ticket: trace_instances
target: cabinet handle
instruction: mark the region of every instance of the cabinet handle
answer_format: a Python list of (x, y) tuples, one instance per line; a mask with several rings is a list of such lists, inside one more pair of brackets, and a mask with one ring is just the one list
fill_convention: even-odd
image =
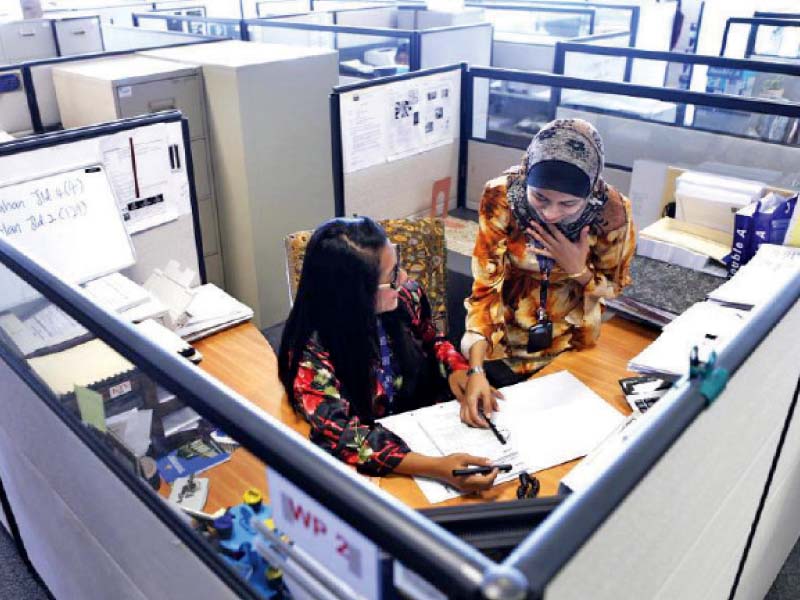
[(86, 35), (87, 32), (84, 30), (75, 30), (77, 31), (73, 31), (72, 34), (75, 35), (79, 36)]
[(149, 112), (155, 112), (174, 109), (176, 108), (176, 103), (174, 98), (169, 99), (155, 100), (148, 102)]
[(36, 33), (34, 32), (19, 32), (19, 35), (22, 37), (35, 37)]

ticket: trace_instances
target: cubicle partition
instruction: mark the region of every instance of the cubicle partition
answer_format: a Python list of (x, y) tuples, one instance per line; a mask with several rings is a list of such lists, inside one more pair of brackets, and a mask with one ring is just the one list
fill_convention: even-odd
[[(555, 118), (578, 117), (591, 121), (603, 136), (606, 153), (605, 179), (633, 197), (634, 219), (640, 227), (657, 220), (664, 206), (663, 194), (670, 166), (695, 169), (761, 181), (776, 187), (794, 189), (800, 184), (794, 165), (800, 158), (800, 148), (791, 144), (777, 143), (770, 132), (795, 130), (800, 116), (800, 104), (642, 86), (630, 84), (471, 67), (472, 103), (467, 161), (466, 206), (477, 209), (484, 183), (518, 162), (524, 149), (540, 126)], [(725, 130), (708, 120), (717, 114), (744, 121), (750, 125)]]
[(341, 83), (347, 83), (379, 76), (436, 67), (464, 61), (473, 64), (489, 64), (491, 60), (492, 26), (488, 23), (433, 28), (421, 30), (399, 29), (388, 26), (392, 15), (381, 8), (337, 12), (337, 22), (362, 22), (366, 19), (382, 21), (386, 27), (322, 24), (318, 21), (333, 19), (333, 13), (317, 13), (279, 18), (245, 21), (245, 36), (253, 41), (276, 42), (294, 45), (309, 45), (339, 50)]
[(246, 39), (242, 20), (229, 18), (210, 18), (191, 16), (174, 16), (151, 13), (134, 13), (132, 17), (134, 27), (159, 31), (173, 31), (186, 34), (198, 35), (220, 39)]
[(309, 0), (263, 0), (255, 3), (255, 17), (258, 18), (307, 12), (313, 10)]
[(466, 74), (466, 65), (432, 69), (335, 88), (331, 99), (335, 212), (337, 216), (364, 215), (380, 218), (398, 218), (444, 211), (455, 204), (461, 182), (459, 167), (461, 163), (462, 81)]
[[(664, 75), (671, 67), (676, 67), (685, 74), (677, 83), (682, 89), (747, 97), (800, 101), (800, 65), (692, 54), (656, 52), (632, 48), (610, 48), (588, 44), (558, 43), (556, 51), (556, 73), (574, 77), (670, 87)], [(750, 124), (746, 115), (738, 115), (732, 111), (702, 109), (695, 111), (687, 111), (679, 123), (700, 128), (743, 134)], [(762, 137), (774, 141), (792, 141), (792, 129), (776, 128), (771, 131), (761, 131)]]
[(800, 57), (800, 21), (791, 18), (739, 17), (732, 17), (727, 19), (721, 45), (720, 56), (735, 58), (752, 58), (780, 62), (796, 62)]
[[(19, 545), (56, 597), (104, 598), (113, 597), (271, 598), (276, 593), (263, 578), (266, 566), (256, 554), (222, 557), (142, 479), (140, 459), (88, 408), (92, 393), (117, 384), (118, 379), (82, 387), (92, 369), (75, 369), (76, 356), (96, 355), (122, 368), (122, 379), (146, 396), (149, 389), (172, 395), (203, 418), (200, 428), (219, 429), (243, 448), (208, 473), (216, 484), (214, 506), (231, 506), (240, 528), (255, 511), (235, 502), (244, 487), (267, 487), (267, 468), (272, 502), (259, 517), (287, 518), (284, 505), (306, 514), (316, 533), (288, 548), (277, 535), (257, 541), (255, 547), (283, 568), (284, 580), (320, 598), (394, 597), (396, 587), (415, 600), (441, 597), (506, 599), (539, 598), (635, 598), (756, 597), (767, 589), (777, 556), (790, 548), (798, 529), (796, 463), (800, 449), (794, 433), (799, 371), (796, 332), (800, 322), (800, 275), (785, 283), (713, 364), (680, 381), (647, 414), (618, 457), (591, 487), (571, 495), (504, 561), (497, 564), (360, 477), (257, 406), (174, 353), (162, 349), (3, 239), (0, 246), (2, 275), (35, 304), (88, 331), (77, 346), (33, 356), (24, 356), (9, 337), (0, 339), (0, 379), (4, 388), (5, 417), (0, 424), (0, 475), (12, 510), (7, 515)], [(169, 450), (162, 434), (152, 429), (147, 459)], [(21, 314), (32, 306), (12, 302), (3, 315)], [(344, 542), (351, 551), (335, 552)]]
[(543, 6), (526, 6), (510, 4), (494, 4), (490, 6), (482, 6), (485, 19), (491, 23), (494, 29), (494, 35), (492, 51), (492, 66), (518, 69), (551, 71), (553, 67), (553, 48), (557, 40), (570, 39), (595, 34), (595, 8)]

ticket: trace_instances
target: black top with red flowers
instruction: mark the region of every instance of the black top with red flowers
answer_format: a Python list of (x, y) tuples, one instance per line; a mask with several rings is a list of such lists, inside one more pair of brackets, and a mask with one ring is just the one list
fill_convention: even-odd
[[(321, 345), (317, 337), (313, 336), (305, 346), (293, 387), (293, 394), (298, 407), (311, 425), (310, 439), (325, 450), (349, 464), (355, 465), (360, 472), (370, 475), (386, 475), (396, 467), (410, 450), (402, 439), (379, 424), (370, 425), (363, 422), (351, 409), (350, 403), (344, 396), (328, 353)], [(422, 351), (423, 360), (436, 365), (440, 382), (439, 391), (447, 391), (446, 378), (452, 371), (468, 369), (468, 361), (435, 329), (427, 296), (419, 284), (410, 280), (399, 291), (398, 311), (403, 325)], [(402, 400), (403, 378), (395, 375), (394, 380), (395, 398), (390, 412), (399, 413), (444, 399), (443, 394), (434, 393), (429, 397)], [(373, 397), (373, 411), (377, 419), (390, 413), (378, 363), (376, 367), (375, 391)], [(420, 365), (420, 370), (424, 370), (426, 365)]]

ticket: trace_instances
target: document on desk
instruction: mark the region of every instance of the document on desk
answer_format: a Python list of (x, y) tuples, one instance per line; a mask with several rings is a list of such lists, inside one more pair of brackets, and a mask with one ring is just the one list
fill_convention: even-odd
[[(585, 455), (624, 420), (624, 416), (613, 408), (567, 371), (563, 371), (504, 388), (505, 401), (499, 401), (500, 409), (491, 417), (508, 443), (502, 445), (490, 430), (469, 427), (460, 421), (458, 401), (452, 401), (388, 417), (378, 422), (402, 438), (414, 451), (431, 456), (440, 456), (460, 452), (486, 457), (497, 463), (512, 463), (512, 472), (498, 474), (496, 484), (516, 478), (518, 473), (539, 471)], [(414, 478), (430, 503), (436, 503), (458, 496), (459, 492), (435, 481), (424, 478)]]
[(767, 304), (779, 289), (790, 281), (800, 272), (800, 248), (768, 244), (762, 244), (752, 259), (737, 271), (734, 276), (708, 295), (709, 299), (729, 305), (747, 307), (757, 307)]

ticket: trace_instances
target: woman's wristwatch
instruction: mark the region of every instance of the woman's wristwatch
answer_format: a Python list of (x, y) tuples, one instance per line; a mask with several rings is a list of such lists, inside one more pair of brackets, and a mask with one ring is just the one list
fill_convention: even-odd
[(483, 367), (481, 366), (471, 366), (467, 371), (467, 376), (470, 376), (474, 374), (484, 374), (485, 372)]

